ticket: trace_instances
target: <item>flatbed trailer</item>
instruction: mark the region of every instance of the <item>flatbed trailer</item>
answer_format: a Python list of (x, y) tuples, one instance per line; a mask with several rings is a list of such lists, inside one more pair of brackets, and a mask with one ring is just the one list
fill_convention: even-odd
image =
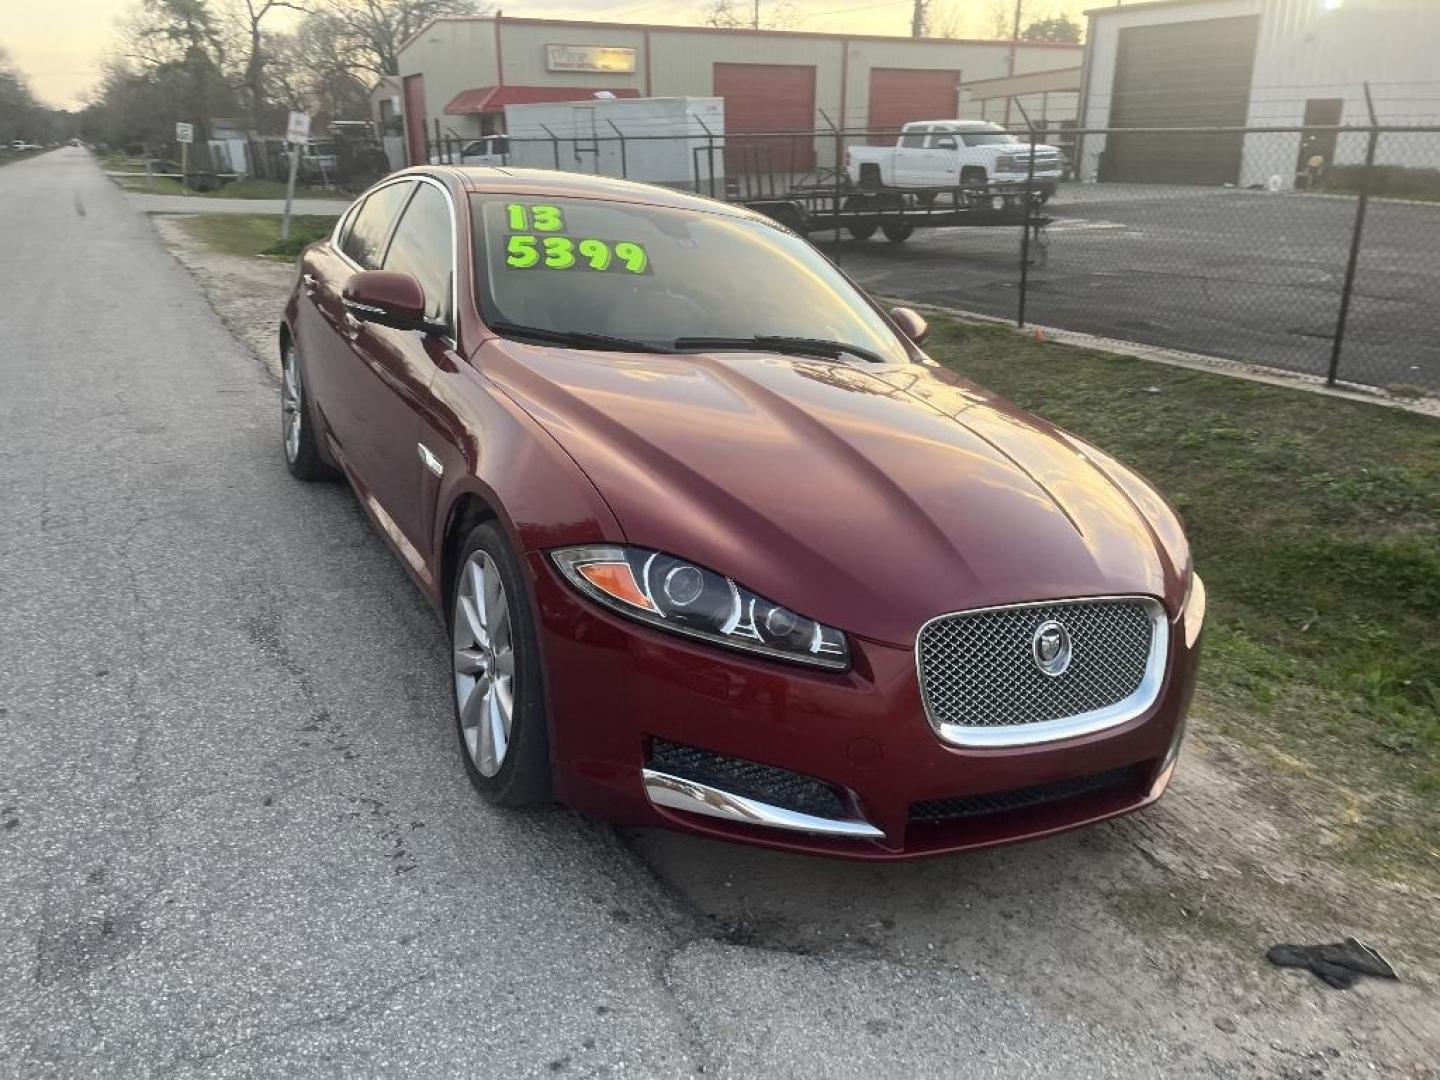
[(842, 184), (798, 184), (776, 194), (738, 192), (733, 199), (803, 235), (843, 229), (855, 240), (865, 240), (879, 232), (892, 243), (904, 243), (917, 229), (968, 227), (1022, 227), (1028, 222), (1034, 243), (1043, 248), (1046, 243), (1045, 229), (1054, 219), (1037, 211), (1044, 201), (1039, 191), (1032, 191), (1027, 202), (1023, 184), (1002, 190), (993, 185), (983, 188), (873, 190)]

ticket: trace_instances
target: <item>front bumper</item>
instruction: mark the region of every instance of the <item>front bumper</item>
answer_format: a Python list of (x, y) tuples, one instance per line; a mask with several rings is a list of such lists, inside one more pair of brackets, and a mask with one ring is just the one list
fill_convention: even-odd
[[(1198, 652), (1173, 625), (1165, 679), (1153, 708), (1123, 725), (1063, 741), (1025, 747), (961, 748), (941, 742), (923, 712), (913, 651), (851, 637), (853, 669), (838, 675), (756, 658), (670, 635), (613, 615), (571, 591), (541, 552), (527, 555), (546, 682), (556, 797), (578, 810), (622, 824), (658, 825), (781, 849), (877, 860), (892, 860), (996, 845), (1043, 836), (1138, 809), (1160, 798), (1173, 768), (1170, 752), (1189, 704)], [(695, 775), (682, 775), (653, 760), (656, 743), (678, 744), (812, 778), (835, 789), (841, 810), (808, 814)], [(1063, 798), (1018, 798), (1028, 792), (1060, 789), (1101, 773), (1117, 781)], [(948, 816), (925, 809), (951, 805), (967, 811)]]

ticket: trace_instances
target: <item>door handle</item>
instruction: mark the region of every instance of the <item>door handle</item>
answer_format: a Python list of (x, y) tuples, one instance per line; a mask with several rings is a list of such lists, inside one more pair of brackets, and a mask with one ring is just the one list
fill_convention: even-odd
[(346, 336), (353, 340), (358, 336), (362, 325), (360, 320), (347, 310), (342, 317), (342, 321), (346, 332)]
[(302, 274), (302, 280), (307, 293), (313, 294), (319, 288), (319, 281), (315, 276), (309, 273)]

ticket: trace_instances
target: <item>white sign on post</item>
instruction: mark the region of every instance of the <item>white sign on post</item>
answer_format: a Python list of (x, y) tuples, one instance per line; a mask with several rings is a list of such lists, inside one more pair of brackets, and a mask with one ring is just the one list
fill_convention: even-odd
[(192, 123), (182, 122), (176, 122), (175, 127), (175, 139), (178, 144), (192, 144), (194, 141), (194, 127)]
[(289, 143), (300, 145), (308, 142), (310, 130), (310, 118), (307, 112), (289, 112), (286, 134), (286, 139)]
[(281, 241), (288, 240), (290, 232), (291, 215), (300, 149), (309, 141), (310, 118), (307, 112), (291, 111), (288, 116), (286, 139), (292, 148), (284, 211), (282, 219), (281, 232)]

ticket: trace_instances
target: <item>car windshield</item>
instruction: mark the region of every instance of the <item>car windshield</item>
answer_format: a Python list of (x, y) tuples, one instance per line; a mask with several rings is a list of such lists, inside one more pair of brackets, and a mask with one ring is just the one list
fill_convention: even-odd
[(681, 339), (804, 339), (845, 344), (890, 363), (907, 363), (909, 354), (885, 321), (824, 257), (802, 240), (771, 225), (733, 215), (590, 199), (546, 199), (534, 196), (474, 196), (477, 301), (488, 324), (526, 327), (555, 334), (586, 334), (682, 351), (690, 345)]
[(1006, 145), (1020, 142), (1016, 135), (1002, 131), (983, 131), (979, 132), (968, 132), (963, 135), (963, 140), (966, 146), (996, 145)]

